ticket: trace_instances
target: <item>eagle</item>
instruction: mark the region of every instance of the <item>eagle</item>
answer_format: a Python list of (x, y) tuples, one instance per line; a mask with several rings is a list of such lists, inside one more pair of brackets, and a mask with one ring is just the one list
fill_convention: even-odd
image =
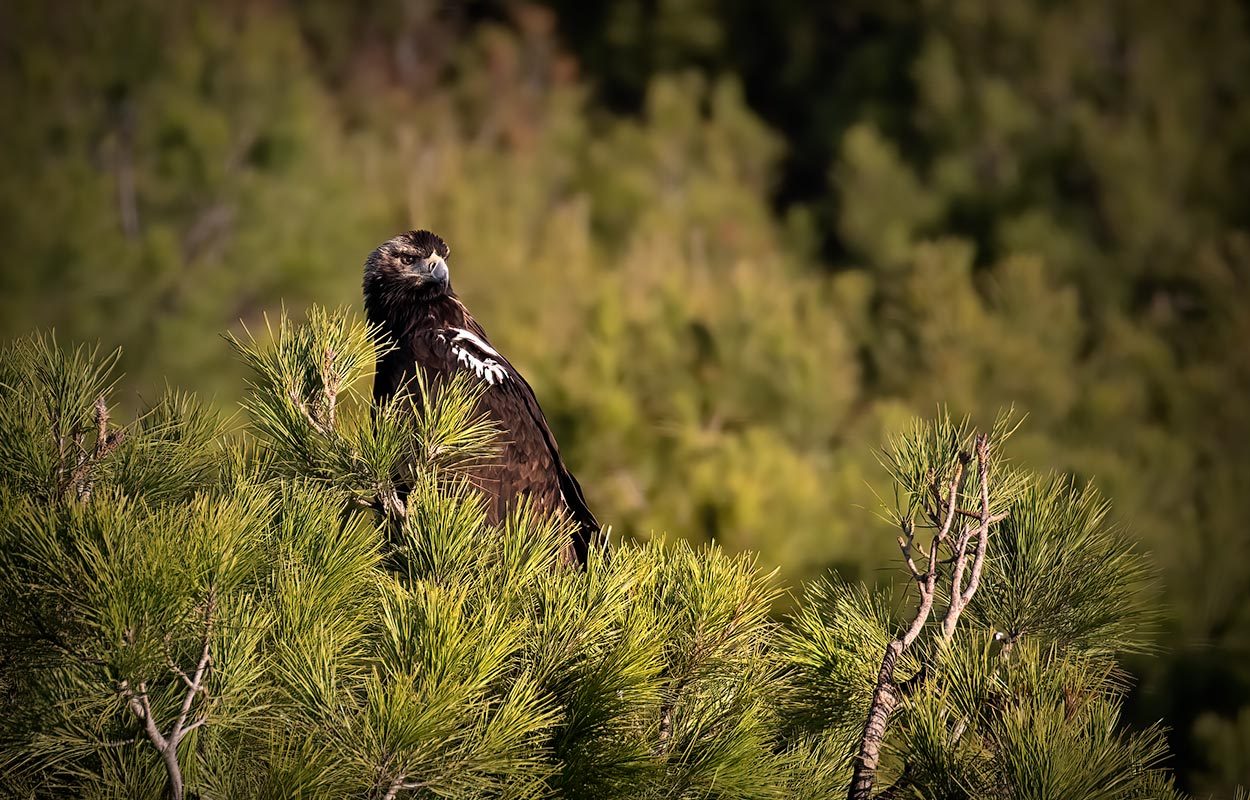
[(485, 331), (452, 289), (448, 261), (451, 250), (442, 238), (426, 229), (402, 233), (378, 246), (365, 261), (363, 289), (367, 320), (390, 338), (396, 347), (378, 357), (372, 394), (376, 408), (402, 391), (419, 391), (421, 384), (414, 380), (419, 369), (430, 379), (423, 384), (436, 392), (441, 379), (461, 372), (481, 387), (478, 411), (490, 417), (503, 432), (498, 458), (473, 470), (474, 485), (485, 495), (489, 522), (499, 523), (516, 503), (526, 498), (539, 514), (561, 514), (574, 521), (576, 533), (563, 549), (563, 561), (585, 564), (590, 546), (601, 544), (601, 528), (588, 506), (579, 483), (563, 461), (554, 436), (529, 383), (491, 343)]

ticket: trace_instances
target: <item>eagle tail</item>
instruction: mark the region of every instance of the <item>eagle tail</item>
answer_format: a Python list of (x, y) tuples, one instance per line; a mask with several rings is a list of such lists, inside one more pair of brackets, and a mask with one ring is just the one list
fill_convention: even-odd
[(577, 563), (584, 565), (587, 561), (590, 548), (598, 546), (607, 549), (607, 541), (599, 524), (587, 504), (579, 483), (569, 470), (561, 465), (559, 472), (559, 481), (562, 494), (572, 519), (578, 526), (573, 542), (573, 548)]

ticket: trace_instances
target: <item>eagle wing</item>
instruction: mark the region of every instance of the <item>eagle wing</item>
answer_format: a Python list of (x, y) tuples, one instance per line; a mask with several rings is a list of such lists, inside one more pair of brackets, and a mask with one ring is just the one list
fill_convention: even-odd
[[(600, 537), (600, 526), (587, 504), (580, 485), (564, 463), (557, 444), (532, 388), (510, 362), (491, 345), (480, 325), (469, 317), (464, 327), (435, 328), (417, 333), (413, 341), (416, 363), (444, 374), (463, 371), (483, 384), (482, 406), (504, 428), (505, 438), (501, 462), (481, 471), (482, 490), (495, 497), (498, 505), (497, 515), (502, 515), (503, 506), (519, 495), (527, 495), (541, 509), (549, 512), (560, 508), (578, 525), (578, 535), (573, 543), (574, 556), (584, 564), (589, 547)], [(393, 393), (398, 386), (380, 387), (375, 385), (375, 398), (381, 389)]]

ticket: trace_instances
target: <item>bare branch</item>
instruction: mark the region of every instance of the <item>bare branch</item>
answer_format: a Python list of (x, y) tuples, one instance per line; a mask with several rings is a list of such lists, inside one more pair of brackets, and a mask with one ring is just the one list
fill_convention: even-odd
[(123, 680), (118, 684), (118, 690), (127, 701), (128, 706), (135, 715), (143, 724), (145, 733), (150, 741), (158, 751), (164, 752), (169, 744), (156, 725), (152, 715), (145, 682), (140, 682), (136, 690), (131, 688), (128, 682)]
[(898, 699), (893, 677), (896, 661), (906, 647), (901, 639), (895, 639), (888, 644), (881, 665), (861, 740), (860, 748), (854, 763), (854, 769), (848, 797), (852, 800), (869, 800), (880, 757), (880, 745), (884, 738), (889, 718), (897, 704)]
[(930, 574), (925, 583), (921, 588), (921, 599), (915, 617), (906, 632), (898, 640), (903, 650), (909, 647), (918, 636), (925, 624), (932, 608), (934, 597), (934, 582), (933, 577), (936, 573), (934, 569)]
[(943, 524), (939, 532), (934, 538), (935, 543), (934, 551), (936, 551), (936, 543), (946, 541), (954, 519), (957, 507), (958, 495), (966, 463), (961, 452), (961, 457), (955, 468), (955, 473), (949, 485), (949, 491)]
[(401, 521), (406, 518), (406, 507), (393, 486), (379, 487), (379, 498), (384, 515), (396, 521)]
[(109, 416), (105, 399), (102, 395), (97, 398), (95, 406), (95, 415), (97, 430), (97, 437), (95, 449), (95, 454), (98, 456), (102, 451), (104, 444), (107, 440)]
[[(942, 635), (944, 639), (950, 639), (963, 610), (971, 600), (978, 588), (988, 542), (989, 530), (993, 519), (990, 512), (989, 487), (989, 442), (987, 434), (979, 434), (975, 439), (975, 447), (978, 470), (978, 484), (981, 506), (978, 516), (978, 524), (975, 528), (969, 527), (963, 531), (956, 546), (949, 606), (942, 624)], [(977, 538), (977, 545), (967, 586), (963, 583), (967, 562), (967, 545), (975, 531)]]
[[(981, 511), (974, 512), (963, 509), (958, 509), (957, 513), (965, 517), (970, 518), (979, 522), (981, 518)], [(1001, 512), (997, 514), (991, 515), (989, 519), (992, 525), (1003, 520), (1009, 516), (1009, 512)]]
[(334, 430), (336, 423), (336, 403), (339, 389), (340, 379), (338, 375), (333, 369), (335, 354), (333, 348), (327, 346), (323, 355), (322, 373), (323, 379), (323, 389), (327, 428)]
[[(170, 793), (173, 800), (182, 800), (184, 791), (182, 774), (177, 752), (179, 744), (187, 734), (208, 723), (208, 715), (204, 712), (188, 725), (187, 721), (196, 696), (204, 691), (204, 682), (211, 665), (211, 639), (215, 609), (215, 593), (210, 590), (204, 613), (204, 631), (200, 657), (193, 675), (189, 677), (173, 660), (168, 651), (168, 638), (166, 642), (166, 661), (171, 670), (179, 676), (186, 688), (179, 714), (167, 737), (162, 733), (153, 715), (146, 682), (140, 682), (135, 689), (125, 680), (118, 683), (117, 689), (131, 711), (142, 723), (148, 739), (161, 756), (169, 779)], [(125, 639), (132, 638), (128, 631)]]
[(914, 522), (910, 519), (903, 519), (901, 523), (903, 536), (898, 537), (897, 541), (905, 561), (913, 578), (923, 588), (926, 576), (920, 572), (916, 566), (911, 552), (915, 546), (914, 539)]
[(990, 526), (1006, 517), (1006, 513), (994, 516), (990, 516), (989, 481), (989, 472), (990, 468), (989, 451), (990, 444), (987, 436), (983, 435), (977, 441), (977, 453), (981, 501), (981, 519), (978, 531), (978, 544), (968, 585), (961, 598), (964, 605), (971, 601), (979, 585), (986, 553)]
[[(919, 637), (932, 611), (939, 575), (939, 564), (952, 564), (950, 602), (942, 625), (942, 638), (949, 639), (963, 609), (970, 601), (978, 586), (984, 562), (990, 527), (1006, 515), (991, 515), (989, 497), (989, 437), (979, 433), (974, 440), (981, 508), (978, 512), (969, 512), (959, 506), (960, 492), (966, 468), (974, 454), (960, 451), (943, 498), (935, 478), (928, 495), (921, 498), (925, 511), (936, 527), (927, 557), (929, 569), (922, 573), (914, 562), (913, 550), (923, 552), (914, 542), (914, 529), (909, 519), (902, 522), (903, 534), (897, 541), (920, 596), (915, 615), (906, 631), (888, 644), (882, 661), (859, 748), (848, 793), (849, 800), (869, 800), (875, 780), (881, 748), (891, 715), (901, 697), (908, 697), (927, 680), (928, 671), (924, 666), (901, 686), (895, 683), (894, 672), (898, 659)], [(962, 527), (951, 543), (951, 532), (956, 516), (976, 519), (976, 524)], [(968, 547), (975, 536), (976, 544), (967, 587), (963, 586), (964, 574), (968, 570)], [(939, 552), (943, 545), (950, 545), (950, 558), (939, 559)], [(901, 783), (885, 791), (888, 797), (903, 789)]]
[(203, 684), (206, 671), (211, 663), (211, 636), (213, 627), (215, 607), (215, 593), (210, 589), (204, 615), (205, 619), (201, 653), (194, 675), (189, 682), (177, 720), (172, 728), (170, 737), (175, 747), (185, 734), (184, 726), (196, 696), (205, 690)]
[(181, 733), (180, 739), (183, 738), (192, 731), (208, 723), (208, 716), (201, 716), (193, 721), (182, 730)]
[(934, 535), (929, 554), (929, 567), (924, 583), (920, 586), (921, 601), (911, 625), (901, 638), (903, 651), (909, 647), (919, 635), (932, 609), (938, 574), (937, 556), (941, 544), (946, 541), (955, 517), (955, 510), (957, 506), (959, 489), (962, 481), (966, 461), (961, 457), (955, 467), (955, 472), (949, 485), (944, 517), (943, 525)]
[(383, 800), (394, 800), (400, 790), (412, 791), (424, 788), (429, 785), (429, 781), (409, 781), (406, 776), (400, 776), (392, 781), (387, 790)]
[[(912, 572), (916, 576), (920, 599), (915, 616), (904, 634), (889, 643), (882, 661), (854, 767), (849, 793), (850, 800), (867, 800), (870, 796), (880, 758), (880, 750), (891, 715), (898, 702), (898, 689), (894, 682), (894, 672), (897, 660), (918, 636), (925, 624), (932, 609), (937, 577), (937, 555), (940, 544), (947, 538), (953, 520), (963, 468), (961, 460), (951, 481), (943, 526), (934, 535), (929, 554), (929, 569), (921, 581), (908, 552), (903, 550)], [(911, 534), (911, 526), (904, 526), (905, 533)], [(900, 541), (904, 546), (907, 542), (900, 537)]]
[(171, 633), (165, 636), (165, 649), (164, 653), (167, 666), (179, 677), (188, 688), (194, 688), (194, 684), (190, 677), (175, 663), (170, 653), (170, 647)]

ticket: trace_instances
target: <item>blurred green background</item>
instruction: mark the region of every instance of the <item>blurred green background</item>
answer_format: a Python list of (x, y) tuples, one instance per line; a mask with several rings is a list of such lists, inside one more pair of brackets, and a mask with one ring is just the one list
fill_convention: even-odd
[(1135, 661), (1134, 719), (1172, 725), (1176, 767), (1187, 789), (1225, 796), (1250, 766), (1250, 3), (1015, 0), (851, 0), (837, 3), (656, 0), (449, 3), (423, 0), (187, 3), (162, 0), (11, 0), (0, 11), (0, 336), (54, 326), (59, 338), (122, 346), (132, 408), (168, 384), (197, 391), (231, 413), (243, 391), (242, 370), (218, 334), (312, 302), (358, 306), (361, 262), (376, 243), (405, 228), (430, 227), (450, 241), (455, 287), (536, 389), (598, 516), (627, 537), (669, 533), (758, 551), (794, 585), (829, 568), (870, 583), (898, 580), (892, 533), (876, 516), (875, 495), (888, 485), (872, 454), (886, 433), (944, 403), (983, 422), (1010, 403), (1029, 415), (1014, 451), (1026, 465), (1095, 480), (1161, 567), (1159, 657)]

